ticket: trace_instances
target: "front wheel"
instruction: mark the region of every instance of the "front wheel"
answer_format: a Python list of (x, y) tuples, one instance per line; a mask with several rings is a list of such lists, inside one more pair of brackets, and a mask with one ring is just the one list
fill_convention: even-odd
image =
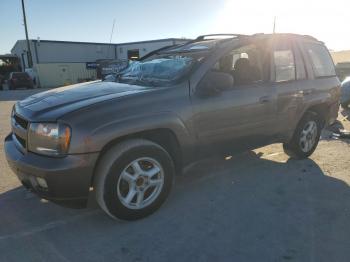
[(108, 150), (104, 155), (98, 165), (94, 185), (96, 193), (96, 199), (100, 207), (113, 218), (117, 218), (127, 220), (133, 220), (142, 218), (149, 215), (158, 209), (166, 199), (170, 191), (173, 182), (174, 172), (174, 166), (171, 158), (167, 151), (157, 144), (147, 140), (139, 139), (132, 139), (120, 143)]
[(315, 150), (318, 144), (321, 135), (322, 123), (319, 118), (317, 114), (312, 112), (307, 112), (304, 116), (300, 121), (294, 133), (292, 140), (288, 143), (284, 143), (283, 146), (284, 152), (288, 155), (293, 158), (299, 159), (303, 159), (309, 157)]

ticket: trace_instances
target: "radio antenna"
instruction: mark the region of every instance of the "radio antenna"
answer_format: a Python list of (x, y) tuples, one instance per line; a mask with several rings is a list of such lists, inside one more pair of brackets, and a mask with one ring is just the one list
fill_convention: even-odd
[(112, 39), (115, 25), (115, 20), (114, 18), (111, 32), (110, 38), (109, 45), (110, 43), (109, 47), (107, 57), (108, 58), (110, 51)]

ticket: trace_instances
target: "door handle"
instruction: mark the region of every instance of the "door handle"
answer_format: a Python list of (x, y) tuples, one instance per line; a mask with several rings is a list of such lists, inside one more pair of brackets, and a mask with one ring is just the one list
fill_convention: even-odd
[(271, 101), (271, 98), (268, 96), (264, 96), (260, 98), (259, 101), (261, 103), (267, 103)]
[(308, 95), (312, 93), (314, 91), (310, 89), (308, 90), (304, 90), (300, 92), (304, 95)]

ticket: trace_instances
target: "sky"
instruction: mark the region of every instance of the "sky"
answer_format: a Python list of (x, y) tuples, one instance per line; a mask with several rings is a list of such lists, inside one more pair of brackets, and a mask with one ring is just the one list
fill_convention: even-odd
[[(29, 35), (30, 39), (55, 40), (98, 42), (110, 42), (113, 21), (115, 20), (115, 28), (112, 37), (112, 43), (117, 43), (175, 37), (194, 38), (199, 35), (213, 33), (239, 33), (243, 34), (264, 33), (271, 33), (273, 29), (273, 21), (276, 16), (276, 33), (295, 33), (312, 35), (325, 43), (331, 50), (350, 50), (350, 44), (350, 0), (253, 0), (236, 1), (232, 0), (117, 0), (25, 0)], [(9, 53), (17, 40), (25, 38), (21, 5), (21, 0), (0, 0), (0, 54)]]

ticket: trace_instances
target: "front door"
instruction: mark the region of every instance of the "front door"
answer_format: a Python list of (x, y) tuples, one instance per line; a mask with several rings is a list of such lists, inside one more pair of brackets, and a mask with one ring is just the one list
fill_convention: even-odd
[[(216, 93), (208, 96), (202, 96), (197, 90), (192, 99), (195, 113), (194, 122), (200, 149), (205, 151), (214, 149), (227, 152), (238, 151), (255, 147), (269, 143), (275, 134), (276, 114), (276, 103), (275, 86), (268, 81), (268, 70), (264, 66), (262, 50), (258, 46), (252, 45), (248, 45), (232, 51), (219, 59), (219, 60), (207, 73), (207, 75), (215, 75), (215, 71), (221, 74), (227, 74), (227, 79), (232, 76), (233, 82), (232, 86), (228, 86), (223, 88)], [(217, 81), (212, 81), (205, 76), (197, 87), (199, 92), (201, 87), (206, 85), (205, 81), (209, 81), (211, 85), (216, 85)]]

